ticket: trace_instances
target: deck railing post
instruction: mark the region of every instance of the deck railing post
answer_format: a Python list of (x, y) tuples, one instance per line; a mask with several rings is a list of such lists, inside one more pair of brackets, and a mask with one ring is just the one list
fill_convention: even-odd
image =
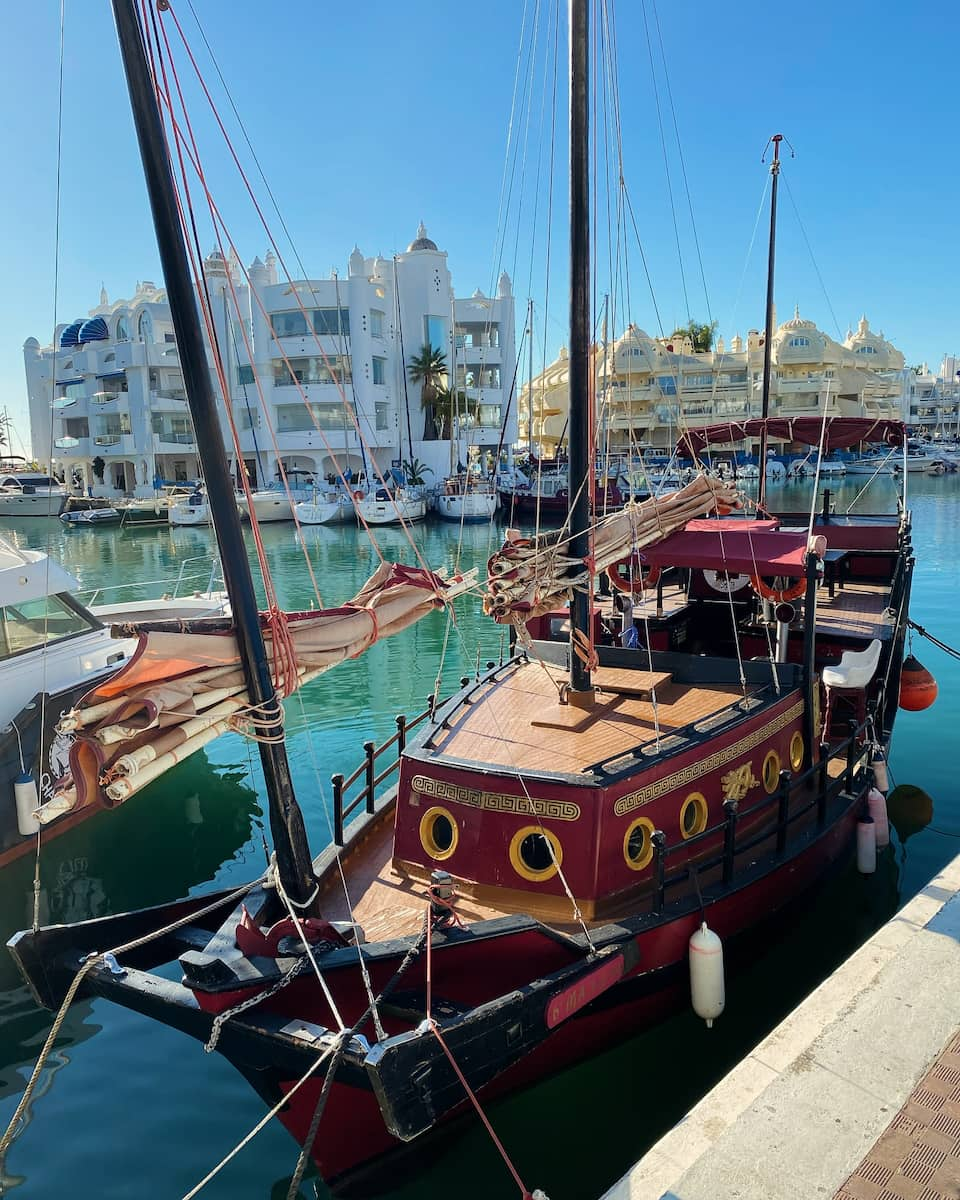
[(658, 915), (662, 912), (665, 894), (665, 866), (666, 836), (662, 831), (656, 830), (651, 836), (654, 853), (654, 879), (655, 883), (654, 898), (654, 913)]
[(723, 809), (726, 820), (724, 832), (723, 869), (723, 885), (729, 885), (733, 880), (736, 846), (736, 827), (738, 811), (738, 801), (729, 799), (723, 802)]
[(858, 751), (857, 741), (858, 725), (855, 719), (851, 719), (848, 724), (848, 741), (846, 758), (845, 787), (848, 793), (852, 795), (854, 788), (854, 769)]
[(789, 819), (789, 808), (791, 785), (791, 773), (786, 770), (782, 770), (779, 775), (779, 781), (777, 794), (778, 808), (776, 850), (778, 855), (782, 855), (786, 848)]
[(830, 748), (828, 743), (824, 742), (820, 746), (820, 756), (818, 774), (817, 814), (818, 825), (822, 826), (826, 824), (829, 781), (829, 762)]
[(375, 810), (375, 765), (376, 753), (374, 741), (366, 741), (363, 746), (365, 754), (365, 770), (366, 784), (365, 788), (366, 804), (366, 811), (372, 814)]
[(406, 723), (407, 719), (405, 715), (401, 714), (396, 717), (397, 735), (398, 757), (401, 755), (405, 748), (406, 740)]
[(333, 790), (333, 807), (334, 841), (336, 845), (343, 846), (344, 842), (343, 833), (343, 789), (344, 775), (335, 773), (331, 778)]

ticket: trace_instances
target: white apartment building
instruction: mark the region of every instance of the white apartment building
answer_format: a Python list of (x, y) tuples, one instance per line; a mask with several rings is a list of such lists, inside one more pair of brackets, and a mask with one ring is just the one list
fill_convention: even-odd
[[(252, 482), (263, 487), (278, 480), (280, 463), (293, 476), (372, 470), (371, 458), (383, 476), (412, 457), (426, 464), (435, 480), (443, 477), (453, 462), (479, 456), (489, 462), (499, 445), (504, 414), (510, 409), (503, 444), (516, 440), (516, 404), (508, 404), (516, 354), (514, 300), (509, 276), (501, 274), (496, 295), (456, 299), (446, 256), (421, 227), (406, 251), (389, 259), (352, 252), (345, 277), (282, 281), (272, 252), (243, 271), (238, 260), (211, 252), (202, 266), (226, 376), (228, 397), (245, 468)], [(89, 317), (56, 327), (53, 344), (44, 348), (32, 337), (23, 346), (34, 455), (100, 495), (151, 495), (158, 484), (197, 479), (198, 460), (171, 318), (164, 291), (145, 281), (131, 299), (110, 303), (104, 291)], [(419, 387), (409, 379), (407, 366), (428, 344), (444, 353), (450, 380), (467, 398), (450, 441), (439, 442), (426, 425)], [(235, 459), (225, 404), (220, 417), (229, 455)]]

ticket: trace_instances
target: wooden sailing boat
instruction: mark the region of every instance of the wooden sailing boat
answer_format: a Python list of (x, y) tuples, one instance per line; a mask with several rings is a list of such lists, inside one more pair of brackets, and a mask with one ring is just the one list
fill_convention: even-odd
[[(571, 0), (571, 536), (510, 537), (491, 563), (486, 610), (518, 631), (517, 654), (408, 721), (349, 778), (334, 778), (335, 842), (312, 863), (283, 753), (281, 715), (239, 537), (231, 485), (213, 421), (203, 350), (175, 219), (166, 155), (132, 0), (113, 0), (191, 401), (218, 533), (250, 699), (265, 714), (264, 762), (277, 861), (267, 876), (241, 892), (186, 900), (147, 911), (17, 934), (10, 948), (40, 1002), (57, 1008), (75, 983), (81, 995), (101, 995), (182, 1030), (224, 1054), (254, 1086), (334, 1188), (346, 1189), (385, 1167), (483, 1096), (519, 1086), (620, 1039), (672, 1009), (684, 981), (688, 941), (705, 921), (724, 938), (742, 936), (778, 915), (848, 853), (871, 780), (872, 745), (887, 746), (893, 724), (912, 570), (908, 515), (845, 522), (823, 513), (812, 537), (802, 522), (717, 516), (736, 495), (706, 476), (660, 502), (633, 506), (592, 528), (589, 502), (588, 351), (587, 0)], [(592, 587), (594, 571), (606, 565), (624, 589), (623, 644), (616, 644)], [(843, 651), (860, 657), (836, 672), (826, 720), (820, 718), (821, 670)], [(834, 422), (826, 444), (843, 444), (844, 427)], [(892, 424), (874, 432), (896, 442), (903, 428)]]

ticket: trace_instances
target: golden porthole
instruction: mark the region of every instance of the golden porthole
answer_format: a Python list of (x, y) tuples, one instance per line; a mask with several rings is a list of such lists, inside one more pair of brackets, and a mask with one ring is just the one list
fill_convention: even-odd
[(769, 794), (773, 794), (778, 789), (781, 764), (780, 755), (774, 750), (770, 750), (764, 758), (762, 770), (762, 780), (765, 791)]
[(802, 766), (804, 757), (804, 742), (801, 733), (798, 731), (792, 735), (789, 750), (789, 754), (791, 769), (795, 772), (800, 770)]
[(422, 816), (419, 829), (421, 843), (426, 853), (434, 860), (442, 861), (452, 856), (456, 849), (459, 837), (459, 830), (453, 815), (445, 807), (437, 806), (429, 808)]
[(522, 828), (515, 833), (510, 843), (509, 852), (510, 861), (514, 869), (522, 878), (534, 882), (543, 882), (553, 877), (562, 861), (562, 847), (554, 833), (533, 825)]
[(641, 817), (634, 820), (628, 827), (624, 835), (623, 844), (623, 854), (627, 865), (631, 870), (640, 871), (647, 867), (653, 858), (654, 848), (652, 840), (652, 836), (655, 831), (654, 824), (647, 818)]
[(693, 837), (702, 832), (706, 828), (708, 819), (708, 805), (703, 793), (693, 792), (684, 801), (680, 811), (680, 830), (682, 838), (686, 840)]

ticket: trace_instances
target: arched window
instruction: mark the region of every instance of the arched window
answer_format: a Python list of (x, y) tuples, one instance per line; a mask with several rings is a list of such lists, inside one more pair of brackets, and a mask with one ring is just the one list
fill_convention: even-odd
[(129, 323), (126, 317), (122, 316), (117, 320), (116, 333), (116, 340), (121, 341), (126, 341), (130, 340)]
[(141, 314), (138, 323), (138, 337), (140, 341), (147, 342), (152, 341), (152, 322), (149, 312), (145, 311)]

